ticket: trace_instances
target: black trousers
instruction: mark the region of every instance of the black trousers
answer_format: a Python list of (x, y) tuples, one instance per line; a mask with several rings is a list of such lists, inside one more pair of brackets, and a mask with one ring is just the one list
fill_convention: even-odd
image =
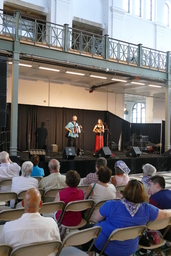
[(74, 147), (76, 150), (77, 146), (77, 138), (72, 137), (68, 137), (68, 139), (67, 146), (70, 147)]

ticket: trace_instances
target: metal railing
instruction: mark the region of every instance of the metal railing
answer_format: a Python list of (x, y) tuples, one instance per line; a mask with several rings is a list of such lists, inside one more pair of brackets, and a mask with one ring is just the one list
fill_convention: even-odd
[(133, 65), (143, 67), (150, 69), (167, 72), (167, 52), (157, 51), (157, 50), (144, 47), (141, 45), (137, 45), (107, 37), (108, 35), (103, 36), (93, 33), (91, 33), (73, 28), (71, 28), (66, 24), (63, 26), (56, 24), (44, 21), (39, 21), (35, 19), (23, 17), (17, 12), (10, 15), (3, 14), (3, 10), (0, 10), (0, 35), (5, 36), (7, 39), (10, 38), (14, 40), (17, 38), (18, 40), (42, 46), (45, 46), (49, 48), (56, 48), (56, 50), (71, 51), (75, 53), (83, 55), (86, 54), (94, 58), (99, 57), (111, 61), (115, 61), (119, 63), (123, 63), (127, 65)]

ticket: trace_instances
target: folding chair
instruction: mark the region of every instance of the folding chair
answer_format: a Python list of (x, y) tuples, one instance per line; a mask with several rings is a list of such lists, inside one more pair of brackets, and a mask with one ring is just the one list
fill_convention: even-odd
[[(167, 227), (171, 224), (171, 218), (164, 218), (166, 219), (159, 220), (155, 220), (151, 222), (150, 222), (145, 226), (149, 229), (154, 230), (159, 230), (163, 229)], [(160, 250), (159, 248), (164, 245), (166, 241), (162, 238), (160, 238), (160, 243), (158, 244), (153, 244), (151, 243), (150, 247), (146, 247), (146, 246), (139, 245), (139, 248), (148, 249), (146, 250), (151, 250), (151, 253), (148, 255), (152, 255), (154, 251), (158, 255), (162, 255)]]
[(14, 249), (13, 250), (10, 256), (23, 256), (37, 255), (46, 256), (52, 253), (57, 253), (62, 245), (63, 244), (59, 241), (43, 241), (45, 242), (40, 242), (34, 243), (27, 245), (21, 246)]
[[(42, 207), (39, 209), (39, 213), (45, 215), (49, 214), (48, 215), (48, 216), (53, 218), (53, 214), (55, 212), (59, 210), (61, 210), (61, 214), (63, 212), (65, 205), (66, 204), (62, 201), (58, 202), (51, 202), (43, 203)], [(50, 215), (51, 213), (52, 215)]]
[[(26, 190), (22, 190), (24, 191), (20, 191), (18, 194), (18, 198), (19, 200), (23, 200), (24, 197), (26, 192), (28, 191)], [(44, 191), (44, 190), (40, 188), (41, 189), (38, 189), (41, 195), (41, 197), (43, 197)]]
[[(64, 256), (77, 256), (75, 255), (82, 256), (87, 255), (90, 251), (97, 238), (101, 231), (101, 227), (95, 226), (97, 227), (94, 227), (86, 229), (72, 233), (68, 234), (64, 240), (61, 248), (57, 255)], [(85, 252), (84, 252), (72, 246), (78, 246), (88, 242), (92, 240), (93, 238), (93, 241), (90, 246), (86, 254)]]
[(43, 202), (53, 202), (54, 201), (57, 194), (60, 190), (65, 189), (63, 188), (59, 189), (55, 188), (57, 189), (53, 189), (47, 190), (45, 191), (43, 197)]
[(38, 184), (41, 180), (43, 178), (39, 176), (32, 176), (32, 178), (34, 178), (38, 180)]
[(0, 255), (3, 256), (10, 256), (11, 250), (12, 252), (12, 247), (8, 245), (4, 244), (1, 244), (0, 247)]
[[(69, 203), (66, 205), (64, 210), (62, 214), (60, 219), (58, 220), (59, 224), (61, 224), (64, 217), (65, 213), (69, 211), (74, 212), (78, 212), (82, 211), (81, 212), (85, 210), (90, 209), (93, 207), (94, 203), (95, 202), (91, 199), (87, 199), (87, 200), (74, 201)], [(85, 224), (86, 226), (87, 221), (86, 219), (82, 217), (82, 219), (80, 223), (78, 225), (74, 226), (67, 226), (63, 225), (67, 228), (72, 229), (77, 229), (83, 227)]]
[(123, 241), (131, 239), (134, 239), (139, 236), (142, 235), (142, 234), (146, 228), (147, 227), (143, 225), (141, 226), (134, 226), (123, 228), (119, 228), (114, 230), (110, 235), (106, 243), (100, 253), (99, 256), (103, 255), (103, 253), (105, 250), (109, 242), (112, 241), (116, 240), (119, 241)]
[(120, 186), (116, 186), (116, 191), (119, 192), (123, 191), (126, 185), (118, 185)]
[(85, 217), (88, 222), (91, 222), (96, 223), (92, 220), (91, 219), (92, 214), (93, 216), (94, 211), (97, 211), (107, 200), (108, 202), (107, 198), (106, 200), (102, 200), (95, 204), (94, 205), (94, 206), (85, 213)]
[(0, 211), (0, 225), (2, 225), (7, 221), (9, 221), (17, 219), (21, 217), (25, 210), (23, 209), (25, 208), (20, 208), (16, 209), (4, 210)]
[(5, 192), (10, 192), (11, 191), (12, 179), (13, 178), (9, 179), (8, 179), (0, 181), (0, 191)]
[(6, 202), (11, 200), (15, 200), (16, 203), (17, 199), (17, 193), (13, 192), (1, 192), (0, 195), (0, 202), (2, 202), (0, 205), (0, 212), (1, 210), (10, 209), (8, 208), (10, 207), (5, 205)]
[(83, 190), (83, 191), (85, 194), (87, 190), (89, 186), (90, 185), (80, 185), (78, 186), (77, 187), (77, 188)]

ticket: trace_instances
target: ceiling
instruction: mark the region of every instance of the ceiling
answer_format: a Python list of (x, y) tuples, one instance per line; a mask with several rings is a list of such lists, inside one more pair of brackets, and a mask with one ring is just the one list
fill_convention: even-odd
[[(153, 97), (157, 99), (164, 100), (165, 98), (165, 84), (142, 79), (123, 74), (117, 74), (113, 72), (109, 72), (106, 70), (86, 69), (85, 67), (81, 67), (65, 65), (65, 66), (59, 63), (53, 65), (32, 61), (34, 62), (28, 61), (23, 60), (19, 63), (24, 64), (28, 64), (32, 67), (26, 67), (20, 66), (19, 73), (20, 71), (20, 78), (28, 80), (40, 80), (63, 84), (70, 84), (73, 86), (83, 87), (87, 92), (91, 92), (95, 93), (96, 91), (123, 94), (125, 95), (125, 102), (144, 102), (146, 97)], [(12, 72), (12, 65), (8, 63), (8, 76), (11, 76)], [(60, 70), (59, 72), (40, 69), (40, 67), (50, 68)], [(83, 75), (79, 75), (67, 74), (66, 71), (75, 72), (85, 74)], [(98, 78), (90, 77), (90, 75), (93, 75), (105, 77), (107, 79), (102, 79)], [(118, 79), (122, 79), (127, 82), (112, 81), (111, 78)], [(149, 84), (160, 86), (162, 88), (149, 87)], [(143, 84), (132, 84), (132, 82), (139, 83)]]

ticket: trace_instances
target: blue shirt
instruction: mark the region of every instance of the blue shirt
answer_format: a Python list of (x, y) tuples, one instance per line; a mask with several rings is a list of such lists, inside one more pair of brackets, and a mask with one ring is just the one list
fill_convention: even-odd
[[(75, 126), (73, 122), (69, 122), (65, 127), (66, 128), (68, 128), (72, 130), (73, 132), (74, 126), (78, 127), (78, 123), (76, 121)], [(72, 137), (75, 138), (79, 137), (78, 134), (78, 133), (69, 132), (68, 137)]]
[(171, 209), (171, 191), (167, 189), (163, 189), (159, 191), (152, 195), (151, 196), (149, 200), (149, 203), (159, 208), (160, 209)]
[(38, 176), (42, 177), (46, 174), (44, 174), (44, 169), (37, 166), (33, 166), (32, 172), (30, 176), (34, 177), (32, 176)]
[[(95, 243), (96, 248), (100, 250), (102, 249), (112, 231), (118, 228), (122, 228), (131, 226), (146, 225), (147, 221), (152, 221), (156, 219), (158, 215), (159, 209), (154, 206), (147, 203), (141, 203), (140, 207), (136, 213), (133, 218), (127, 210), (124, 204), (119, 200), (110, 200), (101, 206), (99, 210), (100, 214), (105, 218), (104, 220), (95, 224), (95, 226), (101, 226), (102, 230)], [(127, 256), (133, 254), (138, 249), (139, 238), (137, 238), (124, 241), (123, 242), (119, 241), (111, 241), (105, 249), (105, 253), (110, 256), (116, 255), (119, 256)]]

